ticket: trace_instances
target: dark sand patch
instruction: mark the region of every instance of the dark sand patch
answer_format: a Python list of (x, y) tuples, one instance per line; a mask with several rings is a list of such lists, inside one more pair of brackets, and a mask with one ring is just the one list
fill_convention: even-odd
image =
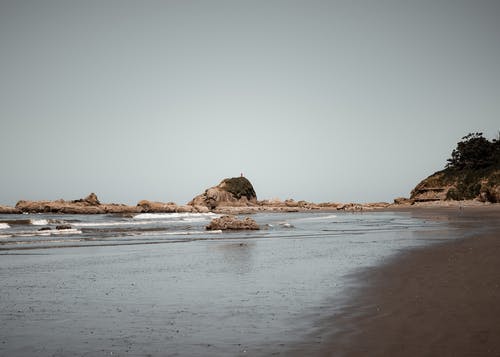
[(497, 206), (471, 209), (417, 209), (411, 211), (414, 216), (426, 219), (447, 219), (452, 227), (458, 228), (457, 233), (464, 234), (465, 238), (409, 251), (399, 255), (389, 263), (379, 268), (357, 274), (367, 285), (357, 290), (355, 296), (341, 313), (323, 321), (322, 333), (313, 340), (298, 346), (291, 354), (296, 355), (337, 356), (500, 356), (500, 210)]

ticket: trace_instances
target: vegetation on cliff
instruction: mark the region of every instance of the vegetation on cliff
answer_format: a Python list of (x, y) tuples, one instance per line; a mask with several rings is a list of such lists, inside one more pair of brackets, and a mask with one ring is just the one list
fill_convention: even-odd
[(483, 137), (483, 133), (470, 133), (459, 142), (448, 160), (445, 169), (435, 173), (418, 184), (412, 192), (411, 198), (417, 201), (438, 200), (464, 200), (477, 199), (490, 202), (500, 202), (500, 135), (491, 141)]
[(229, 192), (234, 195), (239, 200), (242, 196), (246, 196), (248, 200), (249, 199), (256, 198), (256, 194), (252, 185), (249, 180), (244, 177), (235, 177), (231, 178), (227, 178), (222, 181), (219, 187)]

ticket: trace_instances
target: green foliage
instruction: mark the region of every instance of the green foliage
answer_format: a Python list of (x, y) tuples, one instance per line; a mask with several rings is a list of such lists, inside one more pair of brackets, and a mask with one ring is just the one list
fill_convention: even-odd
[(233, 194), (238, 199), (245, 195), (249, 199), (256, 198), (256, 194), (252, 185), (249, 180), (244, 177), (235, 177), (233, 178), (225, 179), (221, 182), (224, 183), (224, 190), (225, 190)]
[(500, 164), (500, 133), (498, 139), (495, 139), (491, 142), (485, 138), (484, 138), (482, 133), (478, 132), (476, 133), (471, 133), (463, 137), (451, 154), (451, 158), (447, 160), (448, 162), (446, 166), (447, 169), (458, 170), (470, 170), (481, 169)]

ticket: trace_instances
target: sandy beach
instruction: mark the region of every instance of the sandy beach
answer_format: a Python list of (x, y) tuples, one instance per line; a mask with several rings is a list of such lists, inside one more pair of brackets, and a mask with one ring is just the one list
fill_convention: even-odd
[(464, 238), (421, 248), (414, 249), (399, 255), (383, 266), (363, 271), (354, 276), (365, 284), (352, 290), (354, 294), (344, 311), (323, 321), (323, 330), (305, 344), (294, 349), (292, 355), (346, 356), (500, 356), (500, 233), (500, 207), (485, 207), (459, 210), (446, 208), (416, 209), (411, 211), (414, 216), (426, 219), (449, 220), (451, 226), (457, 227), (457, 234), (464, 234)]

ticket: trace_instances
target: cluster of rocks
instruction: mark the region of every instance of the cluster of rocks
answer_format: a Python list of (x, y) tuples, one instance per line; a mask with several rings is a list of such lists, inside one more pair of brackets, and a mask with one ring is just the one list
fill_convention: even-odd
[[(61, 225), (56, 225), (55, 229), (59, 231), (62, 230), (70, 230), (74, 228), (71, 225), (67, 224), (59, 224)], [(50, 231), (53, 229), (50, 227), (43, 227), (39, 229), (37, 230), (39, 231)]]
[(115, 214), (162, 213), (202, 213), (213, 212), (223, 214), (248, 214), (265, 211), (270, 212), (293, 212), (315, 210), (330, 210), (359, 211), (385, 208), (390, 205), (384, 202), (363, 204), (351, 203), (336, 203), (332, 202), (318, 203), (288, 199), (283, 201), (276, 199), (258, 201), (255, 191), (249, 180), (244, 177), (236, 177), (222, 180), (220, 184), (207, 189), (201, 194), (195, 197), (187, 205), (179, 205), (173, 202), (160, 202), (144, 200), (140, 201), (135, 206), (115, 203), (101, 203), (96, 194), (92, 193), (85, 198), (69, 201), (61, 199), (53, 201), (32, 201), (22, 200), (17, 203), (15, 207), (0, 206), (0, 213), (51, 213), (74, 214)]
[(130, 206), (122, 204), (114, 204), (116, 203), (104, 204), (100, 203), (95, 193), (91, 193), (85, 198), (76, 200), (68, 201), (61, 199), (53, 201), (31, 201), (21, 200), (16, 204), (15, 209), (22, 213), (53, 213), (76, 214), (94, 214), (117, 213), (140, 213), (141, 209), (136, 206)]

